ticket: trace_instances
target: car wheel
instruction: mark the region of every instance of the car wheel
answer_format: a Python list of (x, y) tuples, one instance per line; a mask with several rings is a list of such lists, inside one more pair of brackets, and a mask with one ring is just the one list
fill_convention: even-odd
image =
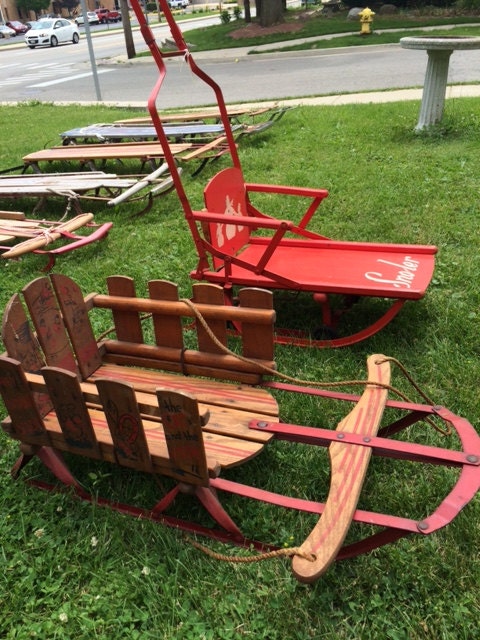
[(79, 35), (76, 33), (74, 33), (72, 39), (73, 44), (78, 44), (79, 40)]
[(53, 35), (50, 42), (50, 46), (52, 47), (56, 47), (58, 45), (58, 41), (56, 37), (54, 36)]
[(34, 49), (35, 47), (35, 45), (28, 45), (30, 49)]

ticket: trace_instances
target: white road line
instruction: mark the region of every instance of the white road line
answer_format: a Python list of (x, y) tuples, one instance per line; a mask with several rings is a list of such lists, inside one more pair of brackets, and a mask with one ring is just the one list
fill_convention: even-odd
[(32, 82), (37, 81), (43, 78), (51, 78), (53, 74), (58, 77), (57, 69), (53, 70), (45, 69), (37, 72), (32, 72), (25, 74), (20, 77), (11, 77), (7, 79), (0, 82), (0, 87), (10, 86), (18, 84)]
[[(58, 79), (32, 85), (29, 86), (33, 88), (47, 87), (53, 85), (71, 81), (74, 80), (92, 76), (92, 72), (87, 72), (89, 73), (79, 74), (75, 76), (70, 76), (63, 78)], [(106, 73), (114, 70), (112, 69), (97, 70), (97, 74)]]

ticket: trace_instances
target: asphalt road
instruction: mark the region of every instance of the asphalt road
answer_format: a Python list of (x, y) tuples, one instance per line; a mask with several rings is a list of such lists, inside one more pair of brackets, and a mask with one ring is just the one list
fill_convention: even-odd
[[(245, 55), (245, 50), (193, 54), (197, 64), (220, 84), (227, 102), (266, 100), (423, 86), (427, 59), (426, 52), (406, 50), (395, 44), (284, 53), (264, 53), (260, 55)], [(152, 59), (119, 60), (118, 56), (125, 53), (124, 35), (122, 30), (103, 35), (98, 34), (92, 40), (96, 63), (98, 83), (94, 82), (87, 43), (84, 36), (79, 44), (31, 50), (24, 46), (0, 48), (0, 100), (4, 102), (37, 100), (58, 102), (65, 101), (82, 102), (100, 100), (144, 106), (158, 75)], [(210, 90), (193, 77), (183, 59), (176, 58), (167, 60), (168, 75), (158, 103), (161, 108), (196, 106), (215, 103), (215, 99)], [(453, 52), (450, 63), (449, 84), (480, 82), (480, 50)], [(137, 53), (147, 49), (140, 34), (137, 30), (133, 35)], [(160, 25), (153, 29), (159, 42), (168, 35), (167, 27)]]

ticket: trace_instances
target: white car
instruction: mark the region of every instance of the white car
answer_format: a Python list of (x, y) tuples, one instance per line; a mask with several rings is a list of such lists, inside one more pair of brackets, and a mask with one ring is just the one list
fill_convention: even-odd
[(0, 38), (7, 38), (14, 37), (16, 36), (16, 32), (8, 26), (1, 24), (0, 27)]
[[(86, 16), (87, 16), (87, 20), (89, 24), (100, 24), (100, 21), (98, 15), (93, 11), (87, 11)], [(85, 15), (81, 14), (75, 18), (75, 22), (77, 26), (82, 25), (84, 25), (84, 16)]]
[(80, 36), (78, 28), (74, 23), (62, 18), (55, 18), (51, 19), (43, 19), (33, 28), (29, 30), (25, 36), (25, 41), (28, 47), (32, 49), (38, 46), (48, 46), (55, 47), (61, 43), (66, 43), (70, 42), (76, 44), (79, 42)]
[(169, 7), (172, 9), (185, 9), (189, 4), (189, 0), (168, 0)]

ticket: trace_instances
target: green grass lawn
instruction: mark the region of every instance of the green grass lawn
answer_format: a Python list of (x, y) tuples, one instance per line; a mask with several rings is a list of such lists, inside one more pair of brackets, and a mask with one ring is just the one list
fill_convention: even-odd
[[(360, 37), (360, 22), (347, 20), (347, 10), (328, 18), (321, 15), (312, 15), (307, 19), (298, 20), (298, 11), (288, 10), (284, 21), (301, 25), (300, 29), (286, 33), (279, 31), (263, 35), (256, 32), (250, 37), (232, 37), (232, 33), (246, 26), (243, 19), (233, 20), (229, 23), (217, 25), (188, 30), (187, 41), (195, 47), (194, 51), (199, 51), (239, 47), (251, 47), (283, 41), (326, 36), (334, 34), (355, 34), (329, 40), (320, 40), (315, 44), (315, 48), (325, 48), (335, 46), (344, 46), (391, 43), (399, 41), (400, 37), (411, 34), (411, 30), (418, 30), (419, 34), (424, 28), (435, 26), (435, 34), (476, 35), (478, 28), (468, 26), (462, 27), (460, 25), (479, 24), (478, 15), (463, 16), (418, 15), (414, 12), (402, 13), (386, 16), (376, 15), (372, 24), (372, 35)], [(310, 43), (299, 45), (292, 45), (293, 50), (313, 48)], [(459, 32), (449, 30), (452, 24), (459, 25)], [(395, 33), (384, 33), (383, 30), (395, 29)], [(281, 50), (291, 50), (287, 47)]]
[[(45, 494), (9, 477), (9, 470), (17, 455), (17, 444), (0, 433), (0, 637), (7, 639), (94, 639), (264, 640), (308, 639), (475, 640), (480, 616), (479, 501), (471, 503), (451, 526), (429, 537), (411, 537), (362, 557), (336, 564), (315, 586), (304, 586), (293, 579), (287, 559), (248, 565), (234, 565), (207, 558), (174, 531), (79, 502), (65, 494)], [(324, 380), (364, 378), (366, 356), (378, 352), (398, 358), (430, 397), (479, 426), (479, 329), (480, 275), (478, 183), (480, 172), (480, 101), (476, 99), (447, 100), (443, 124), (424, 134), (414, 134), (419, 102), (294, 108), (269, 131), (240, 140), (240, 154), (247, 181), (328, 188), (330, 193), (313, 220), (311, 228), (335, 239), (431, 244), (439, 247), (434, 279), (423, 301), (406, 304), (397, 318), (378, 335), (353, 347), (329, 351), (277, 347), (278, 369), (296, 377)], [(149, 213), (135, 217), (138, 206), (128, 204), (112, 210), (99, 203), (83, 206), (100, 222), (111, 220), (115, 223), (108, 239), (57, 259), (55, 270), (75, 279), (84, 292), (106, 292), (105, 278), (115, 273), (134, 277), (140, 295), (145, 293), (148, 279), (168, 278), (179, 283), (181, 295), (190, 295), (189, 272), (196, 264), (193, 246), (175, 192), (158, 199)], [(109, 122), (134, 113), (99, 106), (85, 107), (33, 103), (1, 107), (0, 170), (20, 164), (23, 154), (59, 142), (60, 131), (96, 122)], [(376, 458), (371, 462), (360, 507), (422, 518), (446, 495), (457, 472)], [(229, 474), (230, 478), (322, 500), (328, 490), (328, 462), (325, 455), (303, 451), (302, 446), (275, 443), (258, 459)], [(226, 496), (224, 505), (250, 536), (298, 545), (314, 521)], [(92, 491), (114, 499), (127, 498), (146, 506), (153, 504), (159, 489), (149, 477), (78, 459), (72, 461), (73, 470)], [(346, 410), (337, 403), (279, 397), (282, 420), (334, 428)], [(0, 306), (42, 272), (46, 257), (26, 254), (20, 261), (0, 261)], [(280, 318), (314, 327), (319, 315), (315, 305), (286, 298), (275, 301)], [(203, 185), (228, 161), (225, 157), (193, 178), (191, 166), (183, 172), (185, 189), (195, 206), (201, 206)], [(43, 217), (61, 217), (65, 204), (53, 200), (43, 211), (33, 214), (33, 201), (3, 201), (0, 207)], [(416, 438), (438, 446), (457, 446), (427, 425), (416, 430)], [(376, 304), (363, 304), (345, 320), (354, 328), (376, 310)], [(49, 477), (38, 463), (27, 467), (22, 477)], [(300, 214), (290, 202), (276, 212), (279, 217), (294, 218)], [(402, 378), (395, 375), (393, 383), (414, 395)], [(238, 552), (209, 542), (219, 552)], [(109, 328), (99, 320), (96, 332)], [(273, 206), (265, 197), (264, 209)]]

